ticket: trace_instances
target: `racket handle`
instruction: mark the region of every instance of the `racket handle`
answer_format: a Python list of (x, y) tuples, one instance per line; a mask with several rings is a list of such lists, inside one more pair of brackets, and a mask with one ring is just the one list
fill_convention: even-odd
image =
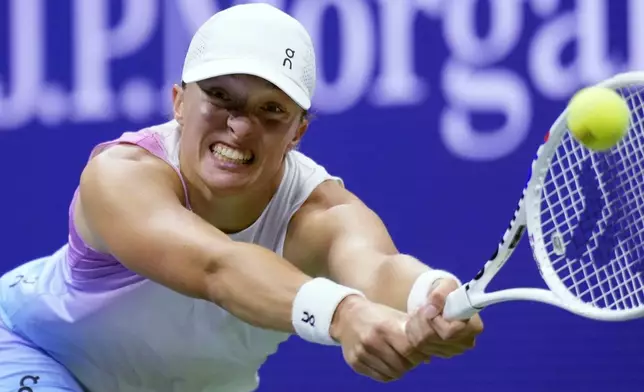
[(448, 295), (446, 299), (445, 306), (443, 310), (443, 316), (447, 321), (460, 320), (467, 320), (480, 311), (480, 309), (475, 308), (471, 305), (465, 285), (463, 285)]

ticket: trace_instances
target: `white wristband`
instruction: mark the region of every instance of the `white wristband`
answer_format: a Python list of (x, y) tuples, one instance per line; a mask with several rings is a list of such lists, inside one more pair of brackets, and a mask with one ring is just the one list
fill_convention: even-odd
[(433, 288), (437, 280), (446, 278), (455, 280), (459, 286), (463, 283), (458, 278), (449, 272), (442, 270), (434, 269), (422, 273), (415, 281), (410, 291), (407, 302), (407, 309), (408, 313), (412, 313), (427, 303), (427, 298)]
[(297, 334), (305, 340), (316, 343), (327, 345), (340, 345), (330, 335), (329, 331), (333, 317), (337, 307), (343, 299), (350, 295), (359, 295), (364, 297), (363, 293), (357, 290), (335, 283), (330, 280), (323, 278), (316, 278), (301, 286), (294, 300), (292, 311), (292, 323)]

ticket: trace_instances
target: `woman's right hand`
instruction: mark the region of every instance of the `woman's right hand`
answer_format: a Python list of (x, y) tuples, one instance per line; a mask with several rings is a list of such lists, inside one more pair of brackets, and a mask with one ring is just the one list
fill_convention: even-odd
[(409, 341), (405, 332), (405, 324), (408, 319), (408, 315), (392, 308), (368, 300), (358, 296), (348, 296), (339, 305), (334, 316), (330, 330), (331, 336), (341, 344), (344, 358), (348, 365), (358, 373), (382, 382), (387, 382), (399, 379), (410, 370), (430, 358), (415, 349)]

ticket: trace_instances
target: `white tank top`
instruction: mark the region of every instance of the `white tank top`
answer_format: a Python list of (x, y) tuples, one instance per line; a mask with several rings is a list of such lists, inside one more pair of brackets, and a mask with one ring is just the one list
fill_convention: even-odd
[[(153, 392), (174, 391), (245, 392), (255, 390), (258, 385), (258, 368), (290, 335), (251, 326), (211, 302), (187, 297), (133, 273), (112, 257), (96, 252), (83, 243), (73, 227), (73, 208), (70, 208), (70, 241), (52, 255), (26, 263), (0, 278), (0, 318), (14, 332), (35, 343), (64, 365), (92, 392)], [(234, 240), (258, 244), (281, 255), (289, 222), (292, 216), (320, 183), (331, 179), (342, 181), (328, 174), (324, 168), (298, 151), (287, 153), (284, 176), (276, 193), (258, 220), (251, 227), (229, 236)], [(136, 132), (126, 133), (116, 140), (96, 146), (102, 148), (117, 143), (131, 143), (141, 146), (172, 165), (179, 174), (178, 157), (179, 133), (175, 122), (170, 122)]]

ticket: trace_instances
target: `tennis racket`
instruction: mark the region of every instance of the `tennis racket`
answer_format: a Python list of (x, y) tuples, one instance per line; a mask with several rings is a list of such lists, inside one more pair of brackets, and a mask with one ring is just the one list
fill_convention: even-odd
[[(624, 321), (644, 316), (644, 166), (644, 72), (630, 72), (617, 75), (596, 85), (616, 90), (628, 103), (631, 111), (630, 126), (627, 136), (610, 150), (602, 152), (589, 150), (573, 138), (566, 125), (566, 110), (557, 118), (532, 162), (529, 179), (508, 227), (492, 256), (474, 278), (449, 295), (442, 315), (449, 320), (469, 318), (487, 306), (507, 301), (526, 300), (549, 304), (591, 319), (607, 321)], [(527, 234), (534, 258), (547, 288), (512, 288), (486, 293), (485, 289), (507, 261), (525, 234)]]

